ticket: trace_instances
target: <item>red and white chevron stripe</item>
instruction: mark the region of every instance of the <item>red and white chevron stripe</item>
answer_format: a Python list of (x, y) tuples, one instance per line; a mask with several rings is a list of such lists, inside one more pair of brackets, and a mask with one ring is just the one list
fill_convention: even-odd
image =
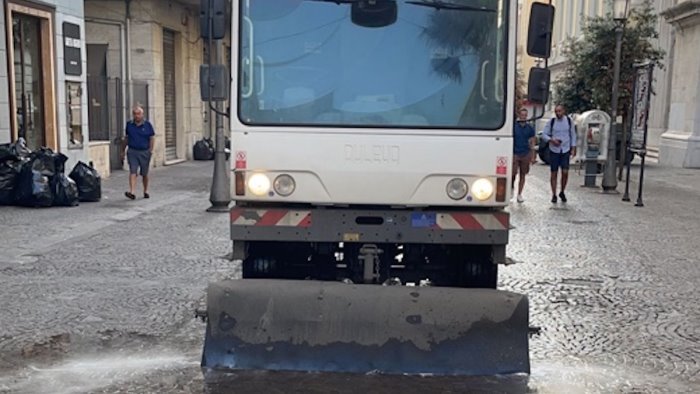
[(262, 210), (240, 209), (235, 208), (231, 210), (231, 224), (245, 226), (267, 226), (296, 227), (307, 228), (311, 226), (311, 211), (306, 211), (286, 210), (280, 209)]
[(500, 213), (480, 213), (476, 214), (468, 213), (438, 213), (436, 220), (436, 228), (444, 230), (507, 230), (509, 226), (509, 219), (508, 214)]

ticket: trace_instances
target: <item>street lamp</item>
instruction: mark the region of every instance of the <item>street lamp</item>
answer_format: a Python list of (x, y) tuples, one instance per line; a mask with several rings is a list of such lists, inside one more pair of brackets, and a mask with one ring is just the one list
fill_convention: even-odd
[(616, 144), (618, 124), (617, 119), (617, 113), (619, 90), (620, 69), (622, 38), (623, 34), (628, 12), (629, 0), (614, 0), (613, 5), (613, 16), (615, 24), (615, 30), (616, 46), (614, 64), (614, 70), (612, 92), (611, 115), (612, 123), (611, 131), (609, 135), (608, 151), (605, 170), (602, 183), (603, 190), (607, 193), (617, 193), (616, 162)]

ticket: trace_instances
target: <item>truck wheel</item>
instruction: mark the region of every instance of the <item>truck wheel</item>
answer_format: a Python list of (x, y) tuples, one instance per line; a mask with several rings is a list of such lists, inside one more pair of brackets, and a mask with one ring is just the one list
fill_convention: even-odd
[(275, 278), (278, 270), (276, 259), (271, 258), (259, 257), (250, 257), (243, 260), (242, 267), (242, 276), (244, 279), (253, 278), (257, 279), (268, 278)]
[(476, 288), (488, 288), (495, 289), (497, 286), (497, 265), (490, 262), (485, 263), (466, 263), (464, 267), (465, 274), (463, 278), (463, 287)]
[(255, 278), (260, 279), (264, 278), (287, 279), (304, 279), (313, 275), (314, 271), (313, 267), (309, 262), (309, 257), (312, 253), (307, 243), (256, 242), (249, 242), (247, 253), (242, 265), (242, 278)]
[(488, 288), (495, 289), (497, 286), (497, 281), (498, 265), (493, 263), (491, 246), (472, 246), (460, 246), (459, 261), (460, 263), (459, 268), (460, 286), (470, 288)]

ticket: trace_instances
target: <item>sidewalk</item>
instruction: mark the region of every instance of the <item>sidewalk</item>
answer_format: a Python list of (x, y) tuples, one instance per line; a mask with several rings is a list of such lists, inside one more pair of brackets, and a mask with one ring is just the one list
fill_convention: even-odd
[(102, 180), (102, 200), (96, 203), (82, 203), (77, 207), (31, 208), (0, 206), (0, 223), (4, 229), (0, 245), (0, 263), (32, 261), (37, 256), (48, 252), (56, 245), (72, 239), (87, 236), (116, 223), (123, 222), (159, 208), (193, 199), (208, 200), (208, 196), (213, 168), (213, 162), (186, 162), (173, 166), (159, 167), (151, 170), (151, 197), (148, 201), (142, 198), (142, 186), (139, 179), (136, 201), (128, 200), (124, 195), (124, 191), (128, 190), (128, 171), (116, 171), (108, 178)]

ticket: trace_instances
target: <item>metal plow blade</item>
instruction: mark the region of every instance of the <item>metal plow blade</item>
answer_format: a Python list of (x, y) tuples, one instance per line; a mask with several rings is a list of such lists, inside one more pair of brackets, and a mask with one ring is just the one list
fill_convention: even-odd
[(211, 284), (208, 291), (208, 321), (202, 366), (215, 369), (258, 369), (316, 371), (406, 373), (410, 374), (425, 373), (443, 375), (481, 375), (529, 373), (528, 336), (528, 301), (526, 296), (498, 290), (364, 285), (351, 285), (334, 282), (272, 280), (231, 280)]

